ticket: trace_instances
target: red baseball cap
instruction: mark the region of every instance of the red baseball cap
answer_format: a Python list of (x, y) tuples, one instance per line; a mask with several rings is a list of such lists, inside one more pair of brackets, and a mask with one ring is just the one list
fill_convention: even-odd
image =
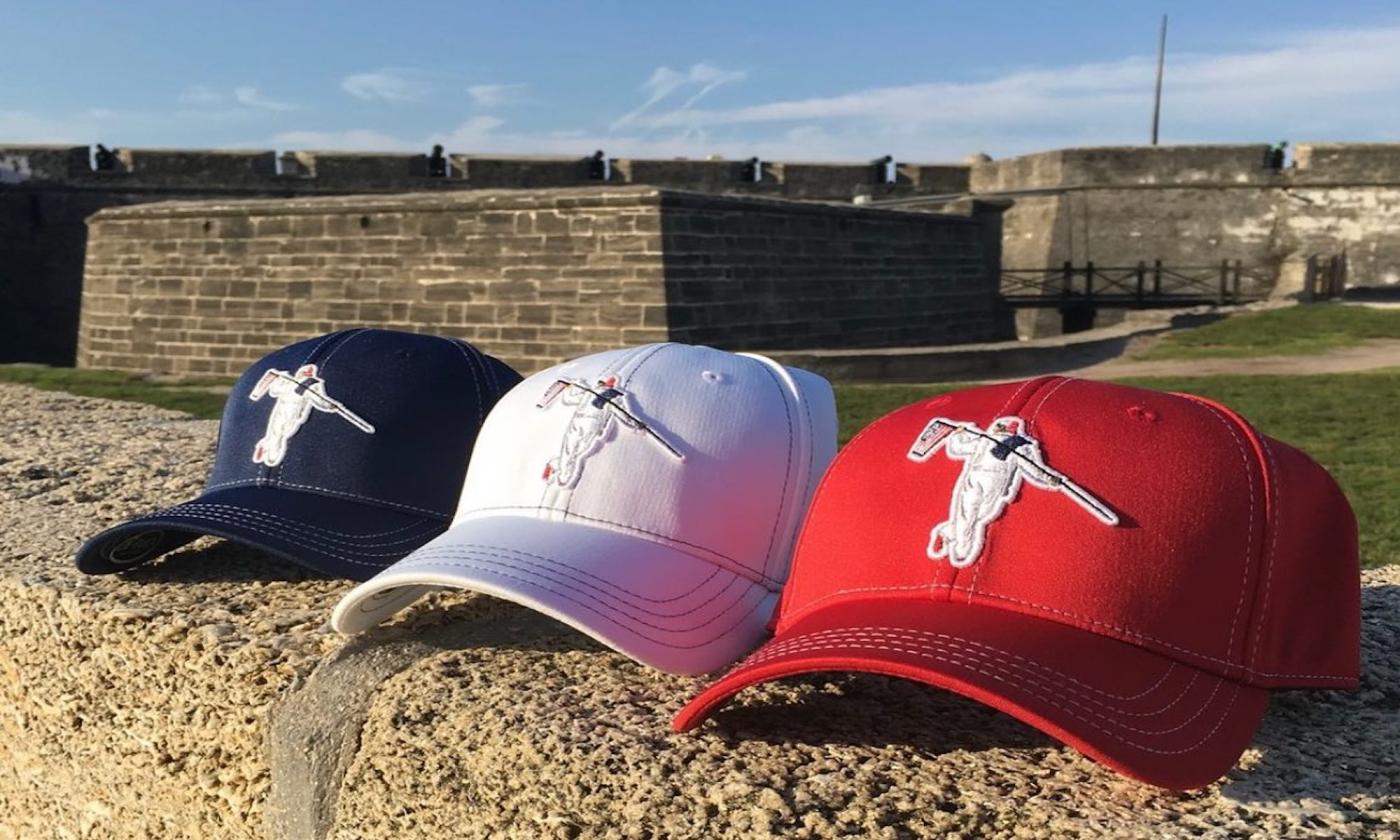
[(1326, 471), (1301, 452), (1258, 432), (1233, 411), (1203, 398), (1058, 377), (969, 389), (908, 405), (866, 427), (837, 457), (814, 496), (777, 614), (775, 637), (681, 710), (674, 727), (689, 730), (745, 686), (794, 674), (823, 671), (863, 671), (910, 678), (951, 690), (1002, 710), (1130, 777), (1177, 790), (1205, 786), (1230, 770), (1248, 744), (1275, 688), (1354, 688), (1359, 672), (1360, 585), (1355, 519), (1346, 499)]

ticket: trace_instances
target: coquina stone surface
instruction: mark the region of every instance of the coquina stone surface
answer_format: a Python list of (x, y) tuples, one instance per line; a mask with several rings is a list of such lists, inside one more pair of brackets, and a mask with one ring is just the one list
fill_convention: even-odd
[(903, 681), (862, 675), (821, 675), (751, 690), (696, 734), (672, 735), (668, 718), (703, 681), (651, 672), (534, 613), (483, 597), (445, 593), (426, 600), (393, 625), (347, 642), (322, 628), (330, 608), (349, 583), (323, 579), (248, 550), (208, 540), (123, 577), (81, 577), (70, 559), (82, 539), (111, 521), (198, 493), (212, 453), (216, 424), (155, 408), (0, 386), (0, 838), (252, 838), (352, 840), (523, 837), (1307, 836), (1396, 837), (1400, 831), (1400, 566), (1365, 574), (1364, 682), (1358, 692), (1280, 692), (1252, 747), (1225, 780), (1203, 791), (1178, 795), (1133, 783), (999, 713), (953, 695)]

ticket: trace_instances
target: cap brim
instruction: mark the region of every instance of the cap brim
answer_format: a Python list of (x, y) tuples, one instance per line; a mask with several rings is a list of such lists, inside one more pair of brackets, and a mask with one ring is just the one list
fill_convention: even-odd
[(642, 663), (673, 673), (698, 674), (713, 672), (737, 660), (761, 641), (778, 594), (706, 560), (653, 540), (574, 521), (550, 521), (518, 516), (495, 516), (465, 521), (399, 563), (348, 593), (333, 611), (332, 626), (342, 633), (353, 633), (380, 623), (430, 590), (445, 587), (472, 590), (520, 603), (564, 622)]
[(1126, 643), (1058, 623), (1002, 609), (949, 602), (924, 601), (868, 600), (820, 608), (784, 631), (683, 708), (674, 721), (677, 731), (692, 729), (744, 687), (787, 676), (820, 671), (860, 671), (902, 677), (951, 690), (1009, 714), (1126, 775), (1159, 786), (1181, 790), (1205, 787), (1232, 768), (1249, 742), (1268, 705), (1268, 690), (1246, 686)]
[(325, 495), (257, 485), (224, 488), (205, 493), (194, 500), (117, 525), (88, 540), (75, 556), (78, 569), (88, 574), (123, 572), (178, 548), (204, 535), (217, 536), (257, 548), (328, 575), (362, 581), (368, 579), (447, 529), (446, 519)]

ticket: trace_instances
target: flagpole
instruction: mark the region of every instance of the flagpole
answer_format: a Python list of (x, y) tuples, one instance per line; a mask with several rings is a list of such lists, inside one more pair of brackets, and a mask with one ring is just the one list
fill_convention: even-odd
[(1163, 14), (1162, 18), (1159, 36), (1159, 46), (1157, 58), (1154, 104), (1151, 131), (1151, 145), (1158, 146), (1162, 89), (1165, 49), (1167, 29), (1167, 15)]

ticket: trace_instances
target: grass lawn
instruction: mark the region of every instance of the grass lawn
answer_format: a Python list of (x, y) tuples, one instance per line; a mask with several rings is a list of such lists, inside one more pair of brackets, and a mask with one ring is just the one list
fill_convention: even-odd
[[(1157, 378), (1121, 380), (1124, 384), (1192, 393), (1214, 399), (1238, 411), (1264, 433), (1302, 449), (1327, 468), (1346, 492), (1358, 517), (1362, 563), (1368, 567), (1400, 562), (1400, 436), (1381, 406), (1400, 406), (1400, 369), (1364, 373), (1310, 376), (1224, 376)], [(846, 385), (837, 387), (842, 444), (869, 422), (909, 402), (963, 385)]]
[(0, 364), (0, 381), (24, 384), (45, 390), (61, 391), (78, 395), (146, 403), (185, 412), (203, 418), (219, 418), (226, 398), (224, 392), (232, 381), (214, 379), (173, 382), (157, 382), (134, 374), (112, 371), (59, 368), (33, 364)]
[[(1366, 373), (1310, 376), (1211, 376), (1122, 380), (1125, 384), (1195, 393), (1229, 405), (1251, 420), (1261, 431), (1303, 449), (1330, 470), (1347, 493), (1359, 518), (1362, 562), (1369, 566), (1400, 562), (1400, 434), (1393, 429), (1388, 415), (1377, 407), (1400, 406), (1400, 372), (1400, 368)], [(214, 419), (220, 415), (228, 381), (210, 380), (172, 383), (154, 382), (131, 374), (26, 365), (0, 365), (0, 381), (19, 382), (41, 388), (90, 396), (149, 403)], [(899, 385), (837, 385), (841, 443), (845, 442), (869, 422), (901, 406), (927, 396), (967, 386), (963, 384)]]
[(1142, 360), (1248, 357), (1279, 355), (1307, 355), (1340, 347), (1351, 346), (1372, 338), (1400, 338), (1400, 309), (1381, 309), (1350, 305), (1319, 303), (1233, 316), (1201, 327), (1167, 334), (1160, 342), (1131, 358)]

